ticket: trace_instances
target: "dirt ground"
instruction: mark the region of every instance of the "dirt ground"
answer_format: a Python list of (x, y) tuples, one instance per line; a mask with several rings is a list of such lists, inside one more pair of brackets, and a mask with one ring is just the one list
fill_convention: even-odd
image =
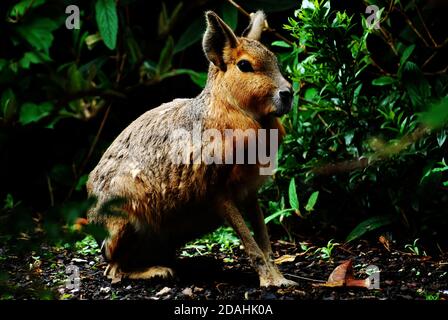
[[(221, 253), (216, 247), (214, 253), (193, 257), (182, 257), (178, 259), (176, 267), (176, 277), (171, 280), (134, 281), (126, 279), (113, 284), (102, 275), (106, 265), (102, 258), (96, 253), (81, 253), (66, 249), (43, 247), (45, 254), (38, 257), (31, 254), (20, 257), (11, 254), (7, 248), (1, 248), (1, 256), (5, 257), (0, 262), (1, 270), (7, 273), (6, 282), (7, 286), (3, 283), (2, 299), (34, 299), (38, 298), (63, 299), (127, 300), (144, 299), (158, 300), (177, 299), (211, 300), (234, 299), (242, 300), (265, 299), (351, 300), (356, 299), (394, 300), (398, 299), (417, 300), (448, 299), (448, 259), (444, 257), (434, 258), (407, 253), (392, 249), (388, 250), (379, 243), (371, 244), (363, 241), (347, 246), (336, 246), (329, 260), (324, 258), (312, 248), (305, 252), (299, 246), (283, 241), (273, 242), (273, 248), (277, 257), (283, 257), (284, 262), (278, 265), (286, 277), (297, 282), (297, 287), (281, 289), (259, 289), (258, 279), (241, 249), (235, 249), (232, 255)], [(327, 280), (332, 271), (342, 262), (349, 259), (353, 260), (354, 278), (363, 279), (368, 276), (365, 272), (367, 265), (376, 265), (380, 271), (380, 289), (375, 289), (340, 287), (319, 287), (315, 285)], [(67, 286), (67, 278), (73, 276), (75, 268), (79, 270), (79, 289)]]

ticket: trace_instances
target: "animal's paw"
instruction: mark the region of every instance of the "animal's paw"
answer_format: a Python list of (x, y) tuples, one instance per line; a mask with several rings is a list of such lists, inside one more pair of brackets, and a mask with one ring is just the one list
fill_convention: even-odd
[(171, 278), (174, 276), (174, 272), (172, 268), (161, 266), (153, 266), (143, 271), (133, 272), (128, 273), (127, 276), (130, 279), (142, 279), (146, 280), (158, 277), (165, 279)]
[(111, 263), (109, 264), (108, 264), (104, 272), (104, 276), (105, 276), (109, 279), (111, 279), (111, 282), (114, 283), (120, 282), (123, 276), (123, 274), (120, 269), (117, 263)]
[(298, 286), (298, 283), (294, 281), (287, 279), (282, 276), (275, 276), (277, 277), (262, 278), (261, 276), (260, 281), (260, 286), (263, 287), (285, 287)]

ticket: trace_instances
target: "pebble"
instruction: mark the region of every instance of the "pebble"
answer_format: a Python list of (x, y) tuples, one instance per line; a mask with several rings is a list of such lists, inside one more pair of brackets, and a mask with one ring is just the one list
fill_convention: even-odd
[(182, 294), (188, 297), (189, 297), (193, 296), (193, 292), (191, 288), (188, 287), (186, 288), (183, 290), (182, 289)]
[(110, 292), (111, 288), (109, 287), (101, 287), (100, 289), (100, 293), (104, 293), (106, 294)]
[(76, 263), (87, 263), (88, 261), (84, 259), (74, 258), (71, 260), (71, 262)]
[(168, 294), (170, 291), (171, 293), (171, 288), (167, 287), (164, 287), (164, 288), (160, 290), (160, 291), (156, 293), (156, 296), (160, 296)]

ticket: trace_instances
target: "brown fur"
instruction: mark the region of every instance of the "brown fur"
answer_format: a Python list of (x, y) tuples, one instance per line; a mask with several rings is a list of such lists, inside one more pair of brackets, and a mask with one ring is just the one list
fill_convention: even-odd
[[(195, 122), (201, 123), (203, 130), (213, 128), (223, 133), (225, 129), (279, 129), (281, 137), (285, 132), (280, 122), (272, 113), (276, 111), (275, 94), (281, 88), (290, 86), (279, 72), (275, 56), (257, 40), (245, 38), (237, 38), (230, 29), (217, 15), (209, 11), (206, 15), (208, 27), (204, 37), (204, 51), (211, 63), (206, 87), (198, 97), (191, 99), (177, 99), (145, 113), (128, 126), (116, 139), (106, 151), (95, 169), (91, 172), (87, 186), (89, 194), (98, 198), (97, 204), (89, 211), (89, 221), (104, 225), (110, 233), (104, 244), (103, 252), (110, 264), (106, 273), (112, 278), (123, 275), (132, 278), (149, 278), (153, 275), (166, 276), (171, 274), (170, 269), (160, 266), (170, 264), (176, 249), (187, 241), (214, 230), (226, 221), (234, 228), (240, 237), (263, 286), (292, 285), (291, 281), (284, 279), (270, 258), (271, 250), (269, 240), (261, 211), (257, 204), (256, 193), (266, 177), (259, 174), (259, 164), (217, 164), (207, 165), (203, 163), (174, 164), (169, 157), (170, 152), (190, 151), (190, 159), (194, 155), (192, 147), (171, 138), (170, 134), (179, 127), (191, 131)], [(123, 211), (122, 215), (103, 215), (101, 208), (115, 197), (124, 200), (116, 206)], [(236, 65), (240, 59), (246, 59), (253, 65), (254, 72), (242, 72)], [(253, 238), (239, 211), (245, 211), (254, 228), (257, 243)], [(230, 146), (223, 143), (224, 152), (236, 147), (233, 142)]]

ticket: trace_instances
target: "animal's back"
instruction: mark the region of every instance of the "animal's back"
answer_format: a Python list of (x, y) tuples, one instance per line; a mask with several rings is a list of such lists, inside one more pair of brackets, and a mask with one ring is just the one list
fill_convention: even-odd
[(97, 205), (89, 212), (89, 220), (100, 223), (103, 219), (98, 212), (101, 205), (115, 198), (122, 198), (124, 210), (138, 221), (144, 221), (153, 226), (160, 224), (165, 216), (185, 205), (200, 202), (212, 188), (206, 183), (216, 181), (212, 179), (204, 179), (204, 175), (213, 175), (213, 166), (176, 163), (172, 159), (172, 154), (181, 154), (187, 147), (182, 139), (176, 139), (173, 135), (174, 130), (181, 129), (192, 132), (194, 125), (201, 126), (204, 120), (208, 101), (207, 95), (202, 95), (193, 99), (178, 99), (160, 106), (145, 113), (129, 125), (115, 140), (106, 151), (96, 167), (91, 173), (87, 185), (89, 194), (97, 198)]

